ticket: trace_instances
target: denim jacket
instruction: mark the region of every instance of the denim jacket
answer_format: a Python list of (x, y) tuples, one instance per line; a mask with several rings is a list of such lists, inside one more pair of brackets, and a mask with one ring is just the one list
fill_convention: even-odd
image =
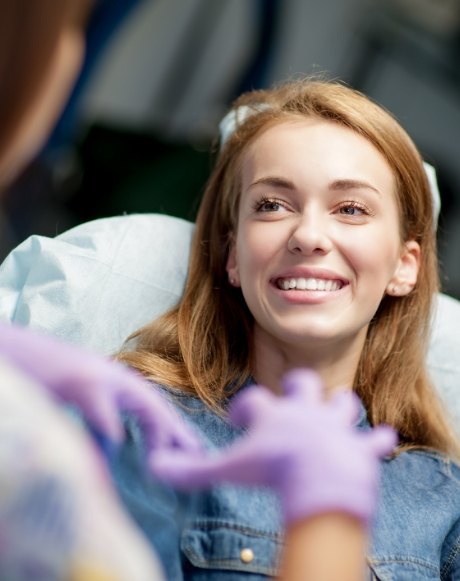
[[(226, 485), (215, 486), (208, 491), (190, 494), (180, 494), (153, 479), (145, 470), (141, 432), (134, 419), (126, 417), (127, 441), (112, 459), (113, 477), (125, 505), (159, 554), (168, 580), (236, 581), (265, 579), (278, 574), (283, 538), (279, 506), (276, 496), (269, 489)], [(460, 468), (443, 455), (435, 452), (412, 451), (402, 453), (394, 459), (382, 461), (380, 500), (372, 531), (368, 559), (368, 579), (384, 581), (460, 581)], [(244, 431), (234, 427), (224, 418), (213, 413), (198, 399), (174, 390), (168, 390), (177, 410), (198, 430), (206, 448), (226, 447)], [(369, 427), (364, 409), (357, 425), (364, 430)]]

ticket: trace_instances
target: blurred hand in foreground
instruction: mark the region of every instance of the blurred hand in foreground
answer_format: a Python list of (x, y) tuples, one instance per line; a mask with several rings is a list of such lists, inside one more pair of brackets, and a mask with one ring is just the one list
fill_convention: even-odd
[(248, 433), (230, 447), (212, 456), (194, 456), (175, 451), (161, 451), (151, 458), (151, 466), (158, 476), (181, 488), (202, 488), (217, 482), (270, 486), (279, 494), (285, 521), (288, 525), (310, 516), (327, 512), (345, 512), (368, 524), (375, 508), (379, 476), (379, 458), (393, 451), (397, 440), (395, 432), (386, 425), (367, 430), (359, 430), (353, 425), (359, 410), (359, 399), (351, 392), (340, 392), (325, 402), (320, 378), (309, 370), (294, 370), (285, 376), (283, 381), (284, 395), (279, 398), (263, 386), (252, 386), (235, 397), (229, 412), (230, 418), (234, 425), (248, 428)]
[(94, 431), (115, 442), (119, 442), (124, 438), (124, 434), (120, 412), (129, 412), (136, 417), (144, 434), (147, 454), (164, 447), (193, 452), (202, 448), (192, 430), (188, 427), (160, 393), (154, 391), (142, 377), (119, 363), (30, 330), (23, 327), (0, 325), (0, 355), (34, 380), (59, 401), (71, 403), (79, 407)]

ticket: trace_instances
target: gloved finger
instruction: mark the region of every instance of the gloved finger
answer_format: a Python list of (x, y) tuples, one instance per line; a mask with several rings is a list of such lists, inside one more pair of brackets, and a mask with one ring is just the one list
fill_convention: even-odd
[(162, 449), (157, 451), (150, 456), (148, 460), (148, 465), (150, 469), (155, 475), (164, 480), (179, 488), (188, 489), (205, 488), (216, 482), (220, 482), (222, 478), (222, 471), (223, 461), (222, 457), (198, 456), (191, 454)]
[(150, 456), (148, 460), (148, 465), (154, 474), (176, 486), (185, 489), (205, 488), (219, 482), (227, 482), (237, 484), (263, 483), (265, 479), (263, 473), (263, 465), (258, 466), (257, 457), (247, 442), (245, 446), (235, 445), (224, 453), (219, 452), (215, 455), (196, 454), (185, 452), (178, 452), (170, 450), (160, 450)]
[(361, 404), (357, 395), (352, 390), (340, 390), (333, 394), (327, 405), (334, 413), (343, 426), (351, 425), (355, 424), (358, 419), (361, 408)]
[(263, 386), (255, 385), (246, 389), (235, 396), (230, 406), (228, 413), (230, 419), (235, 426), (242, 427), (252, 426), (256, 422), (259, 417), (264, 417), (269, 410), (273, 406), (273, 402), (278, 398), (273, 393)]
[(122, 441), (124, 437), (124, 432), (122, 424), (115, 401), (108, 395), (103, 385), (95, 385), (91, 395), (91, 399), (87, 401), (87, 397), (79, 401), (73, 398), (71, 401), (77, 403), (92, 428), (117, 444)]
[(365, 433), (366, 441), (370, 448), (377, 457), (383, 457), (393, 452), (398, 444), (398, 439), (397, 432), (392, 427), (385, 425), (380, 425)]
[(144, 418), (140, 420), (141, 428), (144, 432), (147, 452), (167, 448), (176, 449), (193, 453), (198, 452), (202, 450), (202, 445), (197, 435), (191, 427), (177, 414), (168, 418), (163, 417), (163, 421), (159, 423), (148, 421)]
[(284, 393), (288, 396), (303, 400), (307, 404), (317, 403), (323, 399), (323, 385), (320, 376), (315, 372), (309, 369), (294, 369), (283, 376), (282, 383)]
[(131, 414), (137, 419), (144, 436), (147, 451), (170, 446), (186, 450), (195, 451), (201, 450), (202, 446), (196, 433), (179, 415), (172, 407), (168, 400), (144, 381), (135, 377), (130, 386), (124, 386), (118, 390), (117, 401), (120, 409)]

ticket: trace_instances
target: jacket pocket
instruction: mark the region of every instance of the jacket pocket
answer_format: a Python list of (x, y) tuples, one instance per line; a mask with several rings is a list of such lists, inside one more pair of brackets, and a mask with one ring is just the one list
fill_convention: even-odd
[(186, 526), (181, 536), (181, 549), (183, 553), (193, 566), (205, 569), (227, 570), (254, 573), (270, 576), (276, 576), (279, 571), (279, 560), (283, 544), (283, 539), (279, 533), (262, 531), (224, 521), (214, 520), (200, 520)]

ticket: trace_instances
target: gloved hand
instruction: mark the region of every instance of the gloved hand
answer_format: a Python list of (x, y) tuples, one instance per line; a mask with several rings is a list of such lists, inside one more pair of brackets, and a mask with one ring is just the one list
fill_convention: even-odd
[(243, 484), (269, 485), (279, 493), (286, 525), (323, 512), (342, 511), (354, 516), (365, 523), (369, 522), (375, 507), (379, 470), (379, 458), (393, 450), (396, 444), (396, 435), (391, 428), (384, 426), (368, 431), (361, 431), (351, 425), (359, 408), (358, 398), (351, 392), (340, 393), (328, 401), (323, 400), (321, 382), (315, 373), (305, 370), (294, 370), (283, 379), (285, 395), (279, 398), (262, 386), (251, 387), (235, 398), (230, 410), (230, 418), (235, 425), (248, 427), (250, 432), (229, 448), (220, 452), (217, 456), (192, 456), (172, 451), (161, 451), (151, 459), (151, 466), (157, 475), (182, 488), (207, 487), (212, 482), (229, 482)]
[(33, 379), (57, 399), (77, 405), (81, 410), (93, 429), (115, 442), (121, 441), (125, 437), (119, 412), (124, 411), (132, 413), (136, 417), (145, 436), (146, 450), (149, 453), (164, 446), (191, 451), (202, 449), (198, 439), (161, 395), (155, 391), (136, 373), (119, 363), (40, 334), (23, 327), (0, 325), (0, 356), (9, 360), (14, 366)]

